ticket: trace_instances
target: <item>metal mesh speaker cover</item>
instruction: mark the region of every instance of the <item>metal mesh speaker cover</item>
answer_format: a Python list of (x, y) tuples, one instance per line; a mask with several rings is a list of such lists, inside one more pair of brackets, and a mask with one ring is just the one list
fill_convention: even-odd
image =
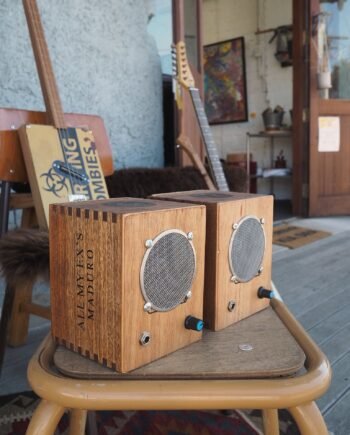
[(257, 275), (262, 264), (265, 250), (265, 236), (262, 224), (259, 219), (253, 216), (246, 216), (239, 221), (237, 227), (233, 232), (230, 243), (229, 252), (229, 260), (232, 273), (235, 279), (240, 282), (247, 282), (254, 278)]
[(152, 247), (148, 249), (143, 259), (140, 276), (141, 287), (144, 299), (152, 304), (152, 309), (156, 311), (168, 311), (174, 308), (185, 300), (187, 293), (190, 291), (195, 272), (196, 264), (195, 252), (192, 243), (188, 238), (186, 234), (178, 230), (169, 230), (160, 234), (153, 240)]

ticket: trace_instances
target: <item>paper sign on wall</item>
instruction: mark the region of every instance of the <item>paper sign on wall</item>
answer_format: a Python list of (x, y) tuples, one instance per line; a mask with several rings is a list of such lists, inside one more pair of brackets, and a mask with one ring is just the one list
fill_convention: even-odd
[(340, 149), (340, 117), (318, 117), (318, 137), (319, 135), (318, 144), (318, 152), (338, 152)]

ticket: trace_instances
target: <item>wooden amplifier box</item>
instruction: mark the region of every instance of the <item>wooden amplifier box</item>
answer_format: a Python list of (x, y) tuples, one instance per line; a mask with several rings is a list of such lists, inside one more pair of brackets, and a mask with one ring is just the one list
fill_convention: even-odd
[(272, 236), (273, 224), (273, 197), (269, 195), (259, 195), (253, 194), (202, 190), (153, 195), (153, 198), (205, 205), (207, 210), (206, 254), (205, 265), (205, 279), (204, 314), (205, 325), (212, 330), (219, 330), (252, 314), (266, 307), (270, 302), (266, 299), (259, 299), (257, 293), (259, 286), (271, 289)]
[(204, 206), (135, 198), (111, 199), (50, 205), (50, 254), (52, 333), (56, 340), (67, 347), (118, 371), (127, 372), (198, 340), (201, 336), (203, 305), (205, 236), (205, 224), (206, 214)]

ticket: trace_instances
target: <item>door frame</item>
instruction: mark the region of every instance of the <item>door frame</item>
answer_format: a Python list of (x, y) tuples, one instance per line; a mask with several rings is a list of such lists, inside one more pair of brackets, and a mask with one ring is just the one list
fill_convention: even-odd
[(309, 97), (310, 81), (310, 73), (308, 60), (310, 56), (310, 47), (307, 35), (310, 34), (311, 25), (310, 0), (293, 0), (293, 119), (292, 123), (293, 127), (292, 133), (293, 149), (293, 179), (292, 194), (293, 214), (299, 216), (308, 216), (309, 212), (309, 163), (310, 159), (309, 146), (310, 130), (309, 117), (312, 110)]

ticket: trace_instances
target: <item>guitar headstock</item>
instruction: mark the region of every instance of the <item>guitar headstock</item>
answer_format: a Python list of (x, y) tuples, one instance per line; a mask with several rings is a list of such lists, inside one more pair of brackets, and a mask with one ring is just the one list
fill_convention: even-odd
[(183, 41), (180, 41), (173, 46), (173, 66), (174, 74), (178, 82), (186, 88), (194, 87), (195, 85), (194, 79), (188, 63), (185, 44)]

